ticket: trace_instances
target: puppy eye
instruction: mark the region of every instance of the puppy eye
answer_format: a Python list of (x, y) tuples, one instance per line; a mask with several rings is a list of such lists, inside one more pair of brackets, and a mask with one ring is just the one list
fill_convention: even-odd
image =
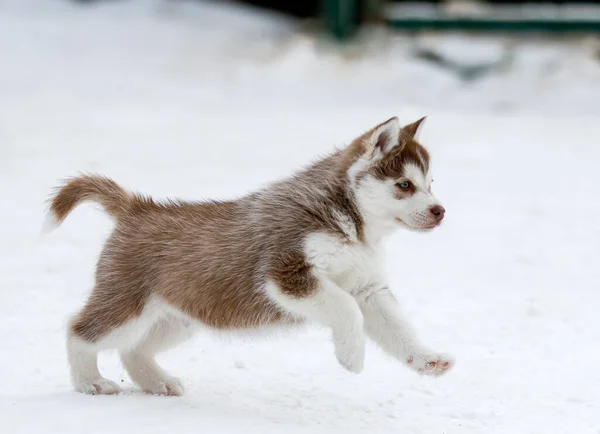
[(405, 181), (401, 183), (399, 183), (396, 185), (402, 189), (409, 189), (411, 186), (411, 182), (409, 181)]

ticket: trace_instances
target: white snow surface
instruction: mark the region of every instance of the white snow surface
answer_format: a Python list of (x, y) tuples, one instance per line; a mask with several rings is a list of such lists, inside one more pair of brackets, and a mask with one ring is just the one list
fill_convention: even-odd
[[(0, 5), (0, 411), (1, 433), (325, 433), (600, 433), (600, 233), (599, 224), (600, 172), (600, 70), (589, 43), (523, 41), (516, 50), (516, 61), (508, 70), (467, 85), (443, 70), (412, 59), (410, 38), (381, 34), (382, 42), (345, 55), (307, 33), (298, 34), (297, 24), (281, 17), (227, 4), (180, 2), (112, 2), (87, 8), (56, 0), (5, 0)], [(91, 205), (78, 208), (59, 230), (40, 239), (46, 198), (58, 180), (81, 171), (101, 172), (129, 188), (156, 196), (190, 199), (236, 197), (284, 175), (395, 114), (407, 123), (425, 114), (430, 115), (421, 139), (434, 158), (435, 191), (448, 210), (445, 225), (428, 235), (401, 232), (388, 241), (390, 284), (427, 345), (456, 356), (457, 366), (438, 380), (415, 375), (370, 344), (364, 374), (350, 375), (336, 363), (328, 331), (316, 328), (280, 336), (223, 338), (203, 334), (158, 359), (169, 372), (182, 378), (188, 391), (182, 398), (148, 396), (133, 386), (114, 353), (100, 357), (101, 372), (126, 390), (119, 396), (84, 396), (73, 391), (69, 382), (64, 339), (67, 318), (82, 305), (92, 285), (95, 260), (113, 223)]]

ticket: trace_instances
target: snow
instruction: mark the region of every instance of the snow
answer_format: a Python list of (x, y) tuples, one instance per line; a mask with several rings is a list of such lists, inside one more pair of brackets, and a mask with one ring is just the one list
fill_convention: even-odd
[[(527, 40), (516, 45), (510, 68), (468, 83), (437, 67), (410, 58), (414, 41), (404, 36), (376, 34), (347, 50), (338, 50), (281, 17), (231, 5), (184, 2), (114, 2), (86, 7), (60, 2), (6, 0), (0, 4), (0, 232), (0, 418), (4, 433), (128, 433), (132, 432), (287, 433), (600, 433), (600, 321), (599, 212), (600, 70), (593, 42)], [(67, 317), (81, 306), (92, 284), (95, 260), (112, 223), (91, 205), (78, 208), (57, 231), (40, 239), (46, 197), (59, 180), (81, 171), (100, 171), (128, 187), (159, 197), (235, 197), (285, 174), (396, 113), (405, 123), (429, 114), (422, 138), (434, 157), (434, 189), (448, 211), (444, 226), (430, 234), (399, 233), (390, 240), (388, 266), (392, 287), (426, 343), (456, 356), (457, 367), (440, 379), (419, 377), (369, 345), (365, 373), (351, 376), (336, 363), (327, 331), (315, 328), (282, 336), (222, 339), (204, 334), (159, 358), (165, 369), (184, 380), (186, 395), (180, 398), (146, 396), (132, 385), (114, 353), (100, 357), (102, 374), (125, 387), (122, 396), (85, 396), (71, 391), (63, 339)], [(452, 39), (452, 55), (460, 53)]]

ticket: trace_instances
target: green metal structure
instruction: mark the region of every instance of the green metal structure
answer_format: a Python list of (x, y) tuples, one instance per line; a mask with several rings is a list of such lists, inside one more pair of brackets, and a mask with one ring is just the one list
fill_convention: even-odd
[(569, 3), (563, 4), (540, 3), (521, 6), (492, 6), (483, 2), (477, 2), (473, 11), (452, 12), (447, 8), (430, 4), (410, 4), (405, 6), (401, 4), (386, 2), (382, 0), (323, 0), (322, 5), (324, 20), (329, 33), (338, 39), (342, 40), (352, 36), (363, 22), (375, 20), (382, 21), (392, 28), (402, 31), (434, 30), (441, 31), (455, 30), (487, 32), (533, 32), (556, 33), (600, 33), (600, 6)]
[(322, 5), (322, 11), (325, 24), (330, 34), (336, 38), (342, 40), (351, 36), (360, 24), (360, 11), (359, 7), (362, 0), (323, 0)]

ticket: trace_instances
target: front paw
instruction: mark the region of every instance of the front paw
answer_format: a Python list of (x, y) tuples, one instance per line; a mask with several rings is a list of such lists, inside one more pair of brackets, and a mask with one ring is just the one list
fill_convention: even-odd
[(423, 375), (440, 376), (444, 374), (454, 366), (455, 362), (451, 355), (441, 353), (437, 353), (426, 350), (419, 350), (411, 353), (406, 360), (406, 364), (415, 371)]

